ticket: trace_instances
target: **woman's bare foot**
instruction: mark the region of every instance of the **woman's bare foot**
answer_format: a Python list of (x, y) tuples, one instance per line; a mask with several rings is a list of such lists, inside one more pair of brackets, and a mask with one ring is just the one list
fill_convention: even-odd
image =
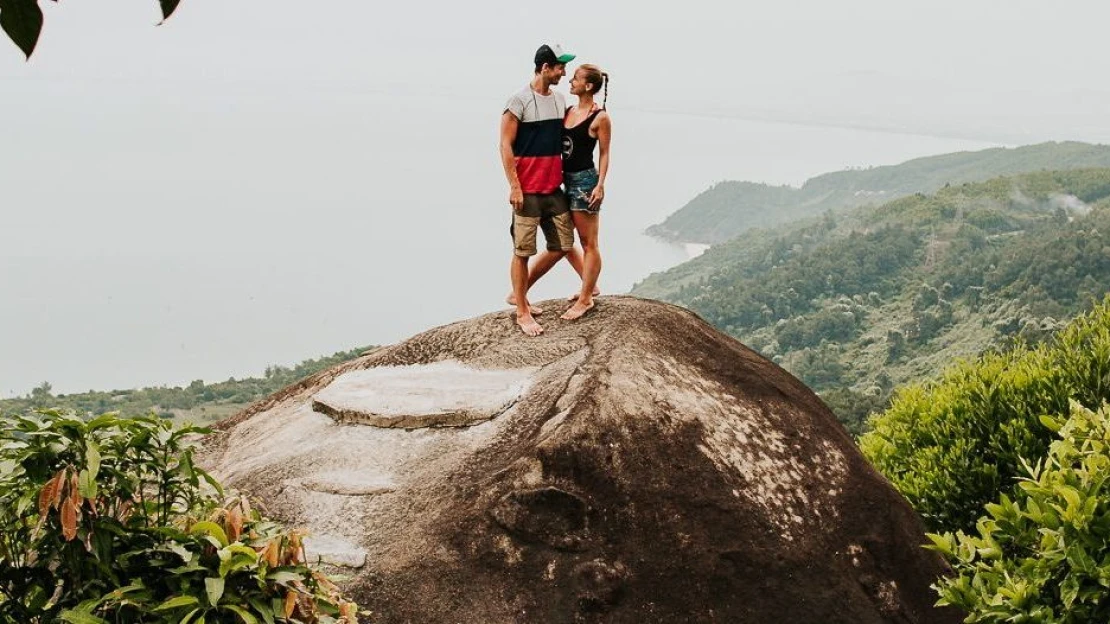
[(579, 319), (595, 306), (594, 302), (583, 303), (579, 300), (560, 317), (562, 319), (571, 321)]
[[(568, 296), (566, 300), (569, 301), (575, 301), (580, 297), (580, 293), (577, 292)], [(600, 295), (601, 293), (599, 288), (595, 287), (593, 291), (591, 296), (595, 297)]]
[[(512, 306), (516, 306), (516, 299), (514, 294), (510, 293), (505, 300), (508, 305)], [(542, 315), (544, 311), (540, 308), (535, 306), (530, 306), (530, 313), (535, 316)]]
[(543, 333), (543, 328), (537, 323), (533, 317), (529, 314), (522, 317), (518, 316), (516, 322), (524, 334), (530, 337), (535, 337)]

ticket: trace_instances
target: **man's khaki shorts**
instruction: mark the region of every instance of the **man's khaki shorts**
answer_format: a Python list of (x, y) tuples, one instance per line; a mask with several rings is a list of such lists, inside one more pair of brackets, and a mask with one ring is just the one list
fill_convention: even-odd
[(570, 251), (574, 244), (574, 227), (569, 211), (568, 201), (562, 190), (549, 194), (525, 194), (521, 210), (514, 211), (510, 231), (514, 244), (514, 252), (516, 256), (527, 257), (537, 254), (537, 228), (542, 229), (545, 237), (546, 247), (549, 251)]

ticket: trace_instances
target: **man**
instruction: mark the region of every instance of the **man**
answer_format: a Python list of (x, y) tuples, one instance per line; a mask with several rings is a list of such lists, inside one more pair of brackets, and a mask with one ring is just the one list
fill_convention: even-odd
[(543, 229), (547, 251), (557, 259), (573, 248), (574, 232), (567, 199), (560, 188), (562, 181), (562, 125), (567, 106), (564, 97), (551, 89), (565, 74), (565, 64), (575, 57), (558, 47), (545, 44), (538, 49), (534, 58), (535, 66), (534, 75), (528, 86), (509, 98), (502, 115), (500, 133), (500, 150), (503, 167), (510, 187), (509, 202), (512, 207), (511, 233), (515, 245), (510, 273), (516, 308), (516, 321), (522, 332), (529, 336), (537, 336), (544, 331), (534, 317), (538, 310), (533, 309), (527, 299), (528, 259), (537, 253), (536, 229)]

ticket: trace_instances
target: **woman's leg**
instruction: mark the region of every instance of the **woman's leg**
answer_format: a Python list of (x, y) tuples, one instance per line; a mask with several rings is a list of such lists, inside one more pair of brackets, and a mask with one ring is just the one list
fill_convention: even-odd
[[(567, 253), (566, 257), (569, 263), (581, 279), (584, 275), (584, 261), (583, 252), (580, 246), (576, 246), (574, 249)], [(576, 301), (580, 293), (576, 292), (567, 298), (568, 301)], [(595, 297), (601, 293), (595, 282), (592, 294)]]
[(573, 320), (579, 318), (594, 306), (593, 297), (602, 266), (602, 260), (598, 245), (599, 215), (581, 211), (573, 211), (572, 216), (583, 250), (582, 275), (582, 287), (576, 302), (561, 318), (568, 320)]

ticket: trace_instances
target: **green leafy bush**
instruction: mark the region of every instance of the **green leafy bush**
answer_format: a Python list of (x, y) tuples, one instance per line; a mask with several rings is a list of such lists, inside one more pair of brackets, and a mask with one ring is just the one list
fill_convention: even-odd
[(919, 512), (931, 531), (972, 530), (983, 506), (1014, 485), (1021, 472), (1021, 458), (1043, 457), (1052, 439), (1052, 432), (1039, 420), (1042, 415), (1067, 415), (1069, 397), (1092, 409), (1110, 399), (1110, 298), (1087, 314), (1076, 318), (1049, 343), (1034, 347), (1020, 346), (1009, 352), (988, 354), (973, 362), (963, 362), (946, 371), (940, 380), (907, 387), (897, 392), (889, 410), (871, 420), (872, 431), (860, 438), (861, 450)]
[(193, 463), (191, 440), (208, 430), (194, 427), (174, 428), (170, 422), (154, 417), (122, 418), (110, 413), (88, 421), (69, 414), (46, 410), (38, 414), (5, 419), (0, 444), (0, 622), (94, 624), (146, 622), (184, 624), (301, 622), (305, 623), (356, 622), (355, 605), (343, 599), (331, 580), (306, 566), (301, 532), (286, 530), (261, 518), (244, 497), (225, 497), (217, 481)]
[(1003, 495), (1000, 502), (985, 506), (989, 515), (979, 519), (973, 536), (962, 531), (929, 536), (935, 548), (955, 566), (956, 575), (941, 579), (936, 586), (941, 596), (940, 604), (956, 605), (970, 614), (966, 622), (1035, 622), (1045, 624), (1080, 624), (1110, 621), (1110, 408), (1104, 406), (1097, 414), (1073, 402), (1071, 415), (1063, 425), (1046, 416), (1046, 424), (1060, 433), (1045, 458), (1034, 465), (1024, 464), (1025, 473), (1013, 498)]

